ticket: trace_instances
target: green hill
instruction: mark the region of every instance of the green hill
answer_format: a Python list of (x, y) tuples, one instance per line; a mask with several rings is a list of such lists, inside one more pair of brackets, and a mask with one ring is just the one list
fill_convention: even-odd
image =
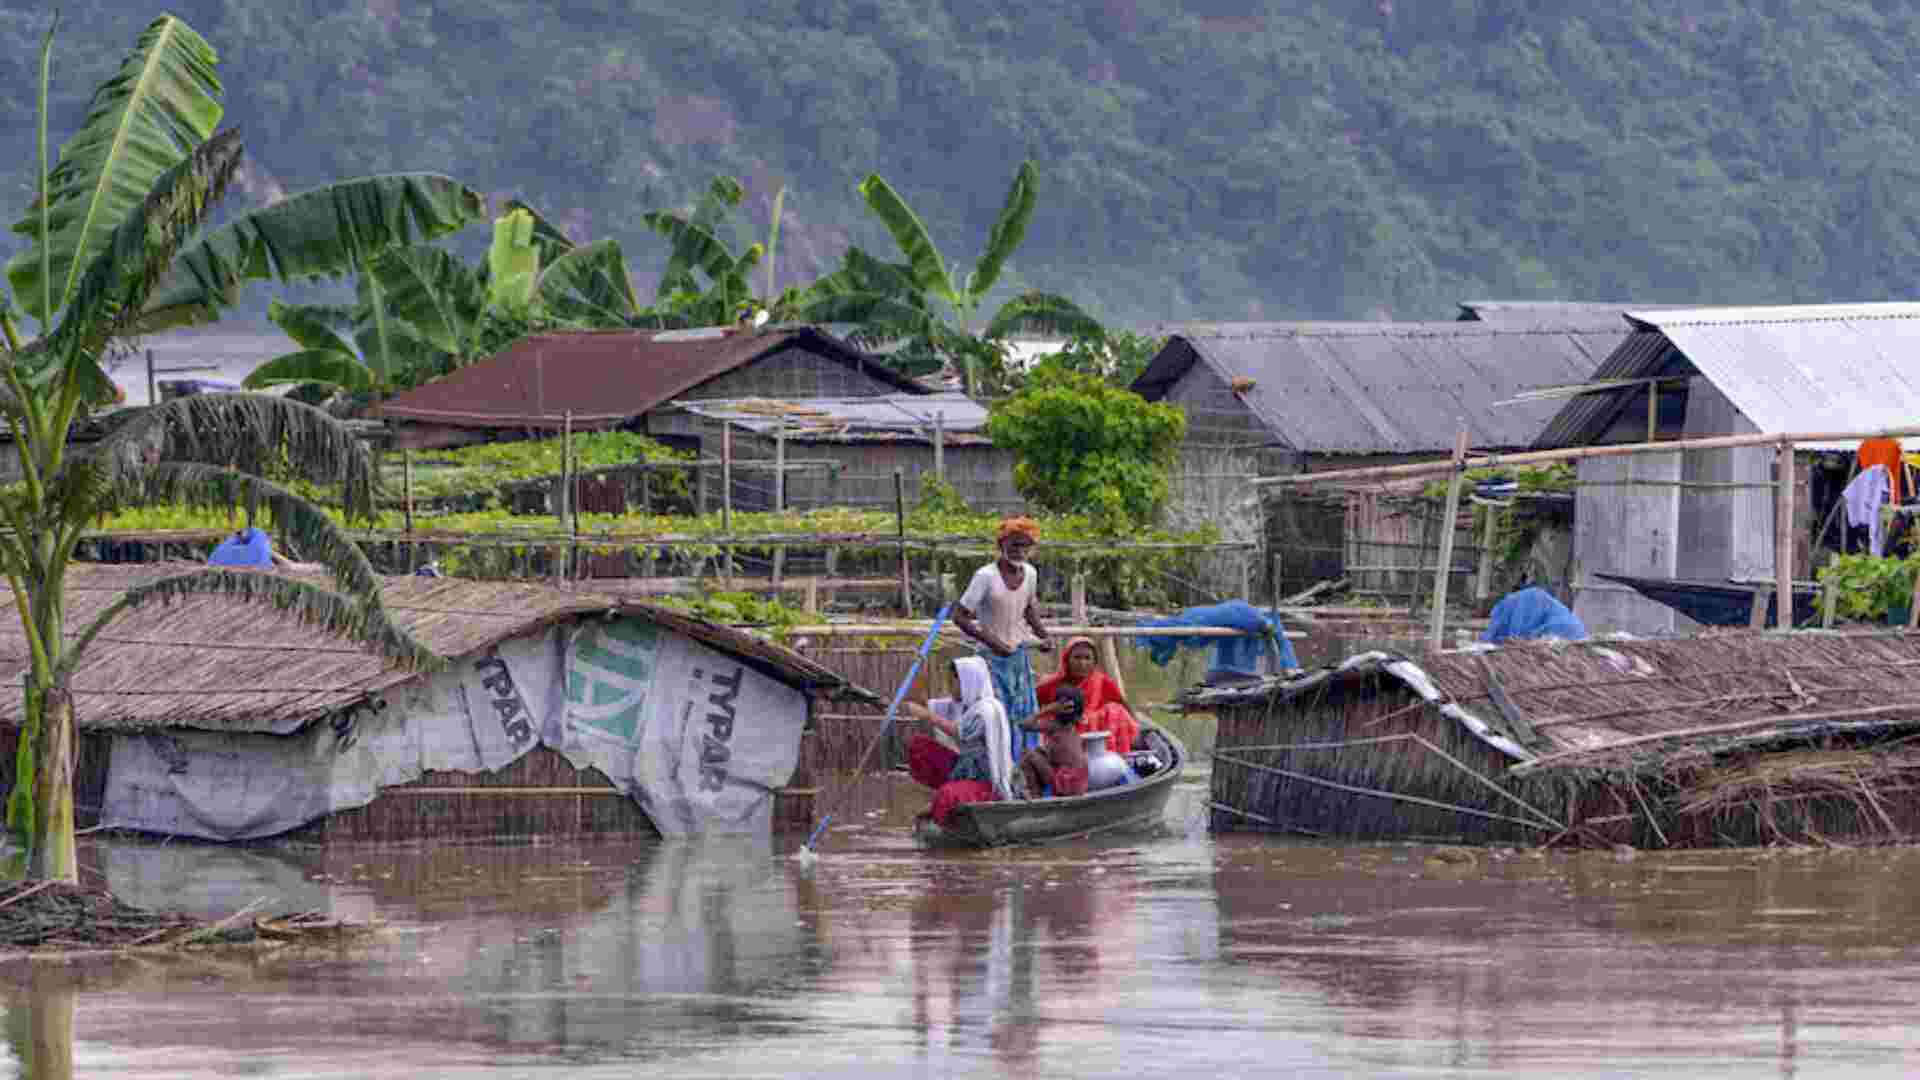
[[(878, 170), (903, 190), (951, 250), (976, 251), (1020, 157), (1042, 162), (1044, 200), (1013, 277), (1076, 296), (1117, 322), (1171, 318), (1450, 317), (1453, 301), (1475, 297), (1724, 302), (1859, 300), (1909, 296), (1920, 252), (1920, 8), (1891, 0), (1285, 0), (1071, 0), (712, 0), (699, 6), (662, 0), (189, 0), (174, 7), (222, 50), (230, 120), (243, 128), (256, 163), (252, 196), (381, 168), (439, 168), (497, 194), (519, 194), (592, 235), (621, 238), (644, 279), (664, 255), (637, 227), (640, 213), (686, 201), (716, 171), (742, 176), (755, 220), (763, 223), (776, 185), (790, 185), (780, 272), (790, 280), (829, 265), (848, 241), (886, 247), (852, 191), (860, 175)], [(62, 33), (55, 132), (63, 133), (156, 7), (106, 0)], [(9, 221), (25, 208), (31, 155), (33, 60), (43, 14), (0, 12)]]

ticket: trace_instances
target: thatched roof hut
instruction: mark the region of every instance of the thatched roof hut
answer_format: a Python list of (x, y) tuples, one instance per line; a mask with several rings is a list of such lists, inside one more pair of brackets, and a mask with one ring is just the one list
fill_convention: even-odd
[(1220, 724), (1212, 778), (1216, 828), (1263, 828), (1364, 839), (1414, 838), (1696, 846), (1909, 839), (1920, 834), (1920, 748), (1905, 737), (1920, 731), (1920, 695), (1904, 684), (1906, 670), (1920, 666), (1920, 634), (1726, 633), (1686, 639), (1523, 644), (1410, 657), (1373, 652), (1294, 678), (1190, 694), (1185, 705), (1218, 713)]
[[(751, 812), (806, 823), (811, 811), (798, 754), (817, 699), (878, 700), (817, 663), (749, 633), (617, 596), (520, 583), (401, 576), (382, 581), (383, 601), (394, 619), (450, 664), (444, 672), (422, 673), (396, 668), (358, 645), (299, 624), (271, 607), (211, 596), (176, 599), (127, 612), (96, 639), (72, 681), (82, 745), (77, 803), (87, 821), (221, 839), (246, 839), (289, 831), (388, 839), (425, 835), (523, 835), (688, 827), (685, 805), (668, 824), (645, 790), (651, 759), (689, 747), (688, 777), (726, 778), (727, 768), (761, 754), (770, 770)], [(65, 593), (68, 633), (75, 633), (129, 587), (198, 566), (179, 564), (74, 566)], [(28, 652), (17, 622), (0, 621), (0, 775), (10, 774)], [(702, 764), (699, 732), (679, 723), (667, 748), (655, 712), (682, 699), (703, 711), (716, 692), (729, 713), (743, 686), (756, 716), (722, 724), (725, 736)], [(208, 816), (204, 798), (220, 790), (221, 768), (251, 790), (276, 776), (275, 806)]]

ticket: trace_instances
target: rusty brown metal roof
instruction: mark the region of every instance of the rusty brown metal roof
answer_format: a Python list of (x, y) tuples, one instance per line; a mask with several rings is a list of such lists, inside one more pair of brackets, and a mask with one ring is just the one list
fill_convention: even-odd
[(688, 331), (609, 331), (544, 333), (524, 338), (503, 352), (394, 397), (379, 407), (379, 416), (463, 427), (561, 428), (569, 412), (576, 429), (609, 428), (646, 413), (716, 377), (786, 350), (799, 349), (842, 363), (908, 393), (926, 393), (925, 388), (837, 338), (811, 326), (758, 332), (725, 327)]

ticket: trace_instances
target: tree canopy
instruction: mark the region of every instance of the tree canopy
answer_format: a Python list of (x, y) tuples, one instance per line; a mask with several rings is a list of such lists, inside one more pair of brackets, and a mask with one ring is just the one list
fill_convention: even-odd
[[(250, 89), (227, 118), (246, 132), (251, 159), (241, 186), (257, 200), (342, 177), (400, 168), (434, 169), (531, 202), (581, 239), (617, 239), (642, 276), (656, 273), (666, 246), (640, 215), (691, 208), (714, 175), (741, 176), (746, 190), (734, 251), (764, 237), (775, 191), (787, 188), (779, 278), (803, 281), (836, 268), (848, 243), (879, 253), (891, 245), (854, 190), (873, 171), (906, 193), (933, 236), (984, 236), (1012, 169), (1031, 157), (1049, 191), (987, 309), (1033, 287), (1068, 294), (1111, 325), (1184, 318), (1449, 317), (1454, 301), (1484, 297), (1776, 302), (1906, 296), (1920, 253), (1920, 113), (1910, 108), (1920, 47), (1920, 7), (1874, 0), (1625, 0), (1607, 5), (1554, 0), (1202, 0), (1009, 3), (1004, 0), (720, 0), (695, 7), (659, 0), (181, 1), (173, 8), (221, 47), (221, 78)], [(126, 0), (103, 0), (55, 75), (56, 131), (76, 126), (87, 89), (107, 77), (153, 8)], [(29, 86), (42, 13), (0, 12), (0, 66), (12, 86)], [(33, 124), (24, 95), (15, 95), (3, 130), (14, 217), (26, 209)]]

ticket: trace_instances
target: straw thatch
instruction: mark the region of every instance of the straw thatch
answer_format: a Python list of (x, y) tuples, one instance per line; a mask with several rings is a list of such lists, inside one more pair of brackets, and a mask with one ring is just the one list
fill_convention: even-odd
[(1217, 825), (1265, 827), (1365, 837), (1439, 836), (1484, 840), (1547, 840), (1568, 836), (1587, 842), (1688, 845), (1907, 839), (1920, 834), (1920, 750), (1905, 739), (1920, 732), (1920, 693), (1905, 687), (1905, 672), (1920, 665), (1920, 634), (1725, 634), (1678, 640), (1534, 644), (1406, 658), (1376, 652), (1294, 679), (1190, 695), (1188, 705), (1217, 711), (1221, 719), (1214, 778)]
[[(165, 727), (285, 734), (417, 675), (392, 666), (366, 649), (292, 620), (269, 606), (215, 596), (191, 596), (127, 611), (94, 640), (71, 680), (82, 731), (126, 732)], [(565, 590), (541, 584), (416, 577), (381, 578), (383, 602), (394, 621), (443, 658), (458, 658), (567, 619), (614, 615), (644, 618), (738, 657), (769, 676), (803, 689), (871, 698), (826, 668), (753, 635), (608, 593)], [(129, 588), (197, 567), (195, 563), (137, 565), (74, 565), (68, 572), (65, 603), (70, 636)], [(18, 726), (28, 650), (17, 621), (0, 619), (0, 725)]]

